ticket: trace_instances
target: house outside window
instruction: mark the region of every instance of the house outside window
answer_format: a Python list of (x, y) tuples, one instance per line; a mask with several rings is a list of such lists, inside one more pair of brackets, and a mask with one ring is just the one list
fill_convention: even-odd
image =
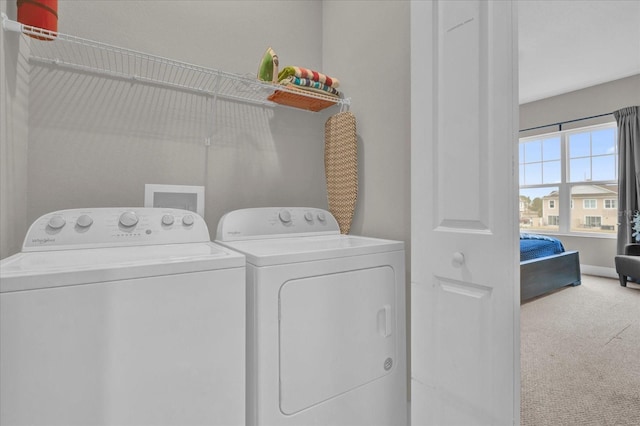
[(603, 125), (593, 126), (520, 139), (519, 147), (520, 201), (525, 203), (524, 209), (520, 209), (520, 224), (522, 230), (541, 232), (584, 233), (615, 236), (617, 231), (617, 200), (618, 196), (617, 177), (618, 156), (617, 149), (617, 131), (615, 122)]

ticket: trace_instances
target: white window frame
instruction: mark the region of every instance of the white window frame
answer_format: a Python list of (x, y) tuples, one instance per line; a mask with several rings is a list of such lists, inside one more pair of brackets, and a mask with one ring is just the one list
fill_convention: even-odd
[(584, 231), (571, 230), (571, 214), (573, 207), (573, 200), (571, 197), (573, 187), (588, 185), (606, 185), (617, 184), (617, 176), (614, 180), (569, 182), (568, 172), (569, 163), (568, 148), (568, 144), (569, 136), (576, 133), (589, 132), (606, 129), (615, 129), (617, 138), (617, 127), (615, 122), (602, 124), (547, 133), (537, 134), (523, 137), (519, 139), (520, 143), (541, 139), (545, 139), (560, 135), (561, 139), (561, 175), (562, 181), (559, 183), (537, 184), (529, 185), (519, 185), (519, 189), (528, 189), (549, 188), (550, 191), (554, 190), (558, 191), (559, 197), (557, 205), (559, 220), (558, 230), (536, 231), (541, 233), (558, 234), (578, 235), (583, 236), (595, 236), (603, 238), (616, 238), (616, 234), (606, 234), (591, 232), (586, 227)]
[[(560, 219), (559, 215), (548, 215), (547, 218), (547, 224), (551, 226), (559, 226), (560, 220)], [(551, 223), (551, 218), (555, 218), (554, 221), (556, 223)]]
[(555, 206), (555, 201), (557, 200), (548, 200), (548, 203), (549, 209), (553, 209), (557, 208)]
[[(604, 199), (604, 209), (617, 209), (617, 199)], [(609, 206), (606, 205), (609, 204)]]
[(602, 226), (602, 216), (590, 215), (585, 215), (584, 218), (584, 226), (590, 228), (594, 226), (587, 226), (587, 218), (598, 218), (599, 220), (599, 225), (596, 226)]
[[(597, 209), (597, 199), (583, 199), (583, 209), (587, 210), (596, 209)], [(591, 206), (591, 202), (593, 202), (593, 206)], [(586, 203), (589, 202), (589, 205)]]

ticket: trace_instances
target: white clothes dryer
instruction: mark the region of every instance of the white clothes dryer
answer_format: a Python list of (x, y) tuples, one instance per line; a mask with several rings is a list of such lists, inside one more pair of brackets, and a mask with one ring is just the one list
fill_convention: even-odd
[(245, 256), (211, 242), (206, 224), (200, 216), (184, 210), (145, 208), (98, 208), (59, 211), (40, 217), (29, 229), (21, 252), (0, 262), (0, 425), (245, 425)]
[(407, 425), (407, 420), (404, 246), (402, 242), (346, 235), (341, 235), (335, 218), (327, 211), (314, 208), (256, 208), (229, 212), (219, 220), (216, 241), (246, 255), (247, 265), (247, 425), (329, 425), (336, 426)]

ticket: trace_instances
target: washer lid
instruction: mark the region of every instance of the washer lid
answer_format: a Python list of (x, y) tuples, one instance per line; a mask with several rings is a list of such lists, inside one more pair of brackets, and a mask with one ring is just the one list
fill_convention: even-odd
[(256, 240), (236, 241), (220, 243), (246, 255), (247, 262), (256, 266), (267, 266), (345, 257), (404, 250), (404, 244), (400, 241), (396, 241), (339, 234), (335, 235), (315, 236)]
[(48, 251), (20, 253), (0, 261), (0, 292), (7, 292), (130, 279), (232, 268), (240, 268), (245, 266), (244, 256), (213, 243), (189, 243), (187, 244), (176, 244)]

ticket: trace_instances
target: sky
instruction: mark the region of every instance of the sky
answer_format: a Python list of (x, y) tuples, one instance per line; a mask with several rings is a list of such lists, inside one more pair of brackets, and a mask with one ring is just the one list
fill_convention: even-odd
[[(569, 178), (567, 182), (616, 181), (617, 175), (616, 128), (608, 128), (577, 132), (566, 132), (567, 144), (567, 171)], [(531, 198), (542, 197), (557, 189), (562, 180), (562, 164), (561, 155), (562, 141), (560, 133), (536, 139), (530, 139), (519, 144), (519, 161), (520, 185), (551, 185), (543, 188), (520, 188), (520, 194)]]

